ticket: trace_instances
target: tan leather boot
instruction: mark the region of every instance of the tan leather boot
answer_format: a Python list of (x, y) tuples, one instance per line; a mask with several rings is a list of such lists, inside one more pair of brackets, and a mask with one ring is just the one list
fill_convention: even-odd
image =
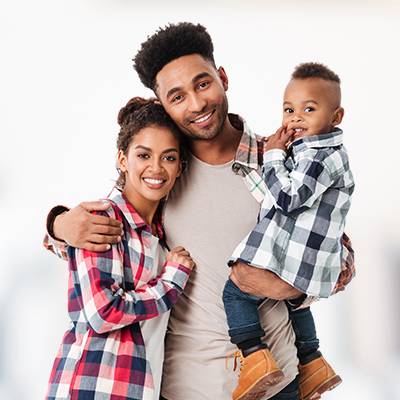
[(319, 397), (321, 394), (334, 388), (342, 382), (341, 378), (335, 372), (322, 355), (306, 364), (303, 365), (299, 364), (299, 382), (300, 396), (301, 400), (312, 400)]
[(235, 352), (235, 370), (238, 357), (240, 361), (240, 373), (237, 387), (235, 389), (232, 396), (233, 400), (255, 400), (260, 399), (268, 387), (281, 381), (284, 377), (283, 372), (278, 368), (272, 355), (268, 349), (261, 349), (252, 353), (246, 357), (243, 357), (242, 351)]

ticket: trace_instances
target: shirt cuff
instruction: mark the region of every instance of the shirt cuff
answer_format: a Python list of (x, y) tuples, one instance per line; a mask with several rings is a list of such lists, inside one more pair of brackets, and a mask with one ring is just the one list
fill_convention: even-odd
[(284, 150), (280, 149), (272, 149), (267, 151), (266, 151), (263, 156), (263, 163), (265, 164), (274, 161), (285, 161), (286, 159), (286, 153)]
[(69, 207), (68, 209), (67, 207), (60, 205), (53, 207), (50, 211), (47, 217), (46, 226), (48, 235), (53, 239), (58, 241), (65, 242), (61, 239), (57, 238), (54, 234), (54, 230), (53, 230), (56, 217), (60, 215), (65, 212), (69, 211)]

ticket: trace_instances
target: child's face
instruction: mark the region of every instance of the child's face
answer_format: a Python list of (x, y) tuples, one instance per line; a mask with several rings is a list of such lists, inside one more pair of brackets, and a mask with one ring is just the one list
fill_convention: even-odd
[(133, 204), (145, 203), (148, 204), (158, 202), (167, 195), (174, 185), (176, 178), (181, 174), (181, 163), (179, 151), (179, 142), (168, 128), (153, 125), (145, 128), (133, 136), (132, 140), (128, 148), (127, 155), (119, 150), (118, 157), (119, 168), (125, 173), (125, 181), (124, 192)]
[(342, 119), (344, 111), (340, 106), (340, 92), (339, 85), (334, 82), (327, 81), (320, 78), (308, 78), (304, 79), (292, 79), (287, 86), (284, 94), (283, 113), (283, 125), (288, 130), (292, 130), (294, 140), (302, 137), (316, 135), (331, 132), (334, 126), (338, 125)]

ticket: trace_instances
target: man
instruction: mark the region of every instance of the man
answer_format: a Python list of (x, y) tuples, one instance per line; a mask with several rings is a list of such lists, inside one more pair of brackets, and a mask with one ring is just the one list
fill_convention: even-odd
[[(270, 341), (270, 348), (285, 376), (283, 381), (269, 388), (266, 398), (298, 400), (297, 360), (293, 333), (285, 304), (278, 300), (296, 298), (302, 294), (272, 273), (238, 264), (230, 271), (226, 263), (233, 249), (254, 225), (265, 188), (259, 174), (261, 160), (262, 144), (238, 116), (228, 114), (228, 103), (226, 95), (228, 79), (224, 69), (215, 67), (212, 40), (203, 26), (186, 23), (179, 23), (159, 30), (143, 44), (135, 59), (135, 67), (143, 84), (152, 89), (166, 110), (184, 134), (190, 138), (190, 149), (192, 156), (187, 169), (169, 197), (165, 213), (166, 238), (170, 246), (181, 245), (189, 249), (197, 264), (197, 268), (184, 294), (172, 312), (166, 342), (162, 395), (169, 400), (229, 399), (237, 381), (232, 369), (225, 369), (225, 358), (235, 350), (227, 335), (227, 327), (221, 298), (222, 290), (228, 274), (243, 291), (272, 299), (262, 305), (260, 315), (268, 315), (268, 324), (263, 326)], [(104, 209), (108, 207), (95, 202), (82, 204), (66, 213), (64, 208), (54, 208), (48, 219), (48, 231), (71, 245), (104, 252), (108, 245), (117, 241), (121, 233), (118, 222), (92, 215), (88, 211)], [(303, 379), (310, 385), (310, 378), (305, 370)], [(311, 377), (311, 384), (316, 385), (322, 382), (313, 382)]]

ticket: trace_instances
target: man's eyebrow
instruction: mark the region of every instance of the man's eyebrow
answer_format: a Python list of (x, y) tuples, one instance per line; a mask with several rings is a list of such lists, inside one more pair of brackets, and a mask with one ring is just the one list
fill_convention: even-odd
[[(207, 72), (202, 72), (198, 74), (191, 80), (192, 84), (194, 84), (200, 80), (207, 77), (211, 77), (211, 74)], [(173, 94), (182, 90), (182, 87), (178, 86), (173, 88), (168, 91), (166, 97), (168, 98), (173, 95)]]
[(193, 84), (202, 79), (207, 77), (211, 77), (211, 74), (207, 72), (203, 72), (198, 74), (192, 79), (192, 82)]
[(171, 89), (167, 92), (166, 98), (167, 97), (168, 98), (174, 94), (175, 93), (180, 91), (181, 90), (183, 89), (180, 87), (176, 87)]

